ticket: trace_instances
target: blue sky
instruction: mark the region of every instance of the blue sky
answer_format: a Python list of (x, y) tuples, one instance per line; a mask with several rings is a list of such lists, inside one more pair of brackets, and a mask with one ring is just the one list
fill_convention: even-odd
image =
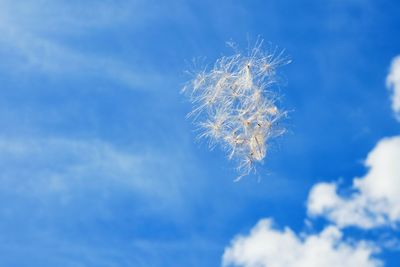
[[(323, 183), (337, 182), (338, 196), (346, 203), (365, 197), (353, 185), (353, 179), (367, 177), (368, 171), (363, 162), (383, 138), (399, 136), (400, 126), (391, 108), (390, 93), (385, 84), (393, 58), (400, 54), (400, 3), (396, 1), (351, 0), (347, 1), (186, 1), (182, 0), (160, 1), (94, 1), (0, 0), (0, 266), (20, 267), (29, 266), (220, 266), (228, 248), (235, 248), (234, 237), (240, 235), (245, 239), (261, 219), (270, 218), (277, 225), (270, 229), (267, 222), (262, 228), (278, 234), (287, 226), (295, 236), (316, 236), (330, 225), (343, 234), (338, 242), (357, 250), (350, 242), (368, 241), (381, 250), (371, 256), (389, 267), (396, 267), (400, 259), (398, 220), (397, 216), (367, 228), (358, 222), (341, 222), (335, 215), (348, 210), (346, 204), (337, 204), (328, 212), (316, 209), (312, 213), (308, 199), (312, 189)], [(249, 176), (236, 183), (234, 166), (219, 149), (209, 151), (205, 143), (195, 141), (194, 127), (185, 117), (192, 107), (179, 90), (190, 77), (184, 73), (193, 58), (203, 57), (211, 65), (218, 57), (232, 53), (225, 43), (231, 39), (243, 47), (260, 35), (267, 41), (284, 49), (293, 62), (280, 69), (281, 86), (277, 89), (282, 96), (281, 107), (291, 111), (286, 122), (288, 133), (274, 142), (259, 177)], [(240, 266), (251, 266), (238, 254), (231, 262)], [(396, 209), (398, 199), (380, 195)], [(398, 172), (390, 174), (398, 180), (392, 186), (399, 185), (400, 176)], [(386, 218), (389, 211), (373, 210)], [(261, 239), (260, 247), (275, 241)], [(306, 249), (304, 238), (298, 249)]]

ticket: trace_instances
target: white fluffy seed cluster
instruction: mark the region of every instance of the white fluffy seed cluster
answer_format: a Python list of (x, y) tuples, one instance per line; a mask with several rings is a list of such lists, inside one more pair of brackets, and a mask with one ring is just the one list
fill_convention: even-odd
[(267, 144), (270, 138), (278, 136), (284, 133), (284, 129), (278, 125), (278, 121), (287, 114), (276, 106), (277, 95), (271, 90), (276, 81), (276, 67), (289, 63), (289, 60), (282, 57), (284, 51), (273, 50), (267, 53), (262, 50), (262, 42), (258, 42), (255, 47), (251, 49), (244, 55), (237, 51), (235, 55), (221, 58), (217, 60), (212, 69), (192, 73), (195, 77), (182, 89), (188, 95), (195, 108), (187, 115), (192, 118), (200, 131), (199, 138), (208, 138), (211, 148), (218, 144), (228, 152), (229, 159), (236, 159), (238, 163), (239, 179), (255, 170), (255, 163), (261, 163), (267, 154)]

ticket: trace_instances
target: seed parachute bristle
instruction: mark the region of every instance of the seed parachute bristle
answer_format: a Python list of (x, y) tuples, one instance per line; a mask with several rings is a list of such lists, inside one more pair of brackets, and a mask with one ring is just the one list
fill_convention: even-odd
[(236, 50), (234, 55), (219, 58), (211, 69), (191, 73), (194, 78), (184, 86), (183, 91), (189, 98), (193, 105), (193, 109), (188, 115), (200, 129), (199, 138), (207, 138), (211, 147), (218, 145), (227, 152), (228, 158), (238, 161), (238, 168), (239, 175), (238, 180), (256, 170), (255, 165), (262, 162), (266, 156), (269, 140), (284, 133), (285, 129), (277, 124), (288, 113), (278, 108), (276, 104), (278, 97), (273, 88), (277, 81), (276, 68), (291, 62), (283, 56), (283, 50), (280, 51), (276, 48), (268, 52), (262, 49), (263, 45), (262, 40), (256, 42), (255, 46), (244, 53)]

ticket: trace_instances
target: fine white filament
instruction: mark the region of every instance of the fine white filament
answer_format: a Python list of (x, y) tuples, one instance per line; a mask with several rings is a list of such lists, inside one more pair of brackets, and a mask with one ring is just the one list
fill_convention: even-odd
[(272, 138), (283, 134), (285, 130), (278, 125), (279, 120), (287, 114), (276, 106), (277, 96), (272, 90), (277, 81), (276, 68), (291, 62), (283, 57), (283, 52), (277, 49), (267, 52), (262, 49), (262, 41), (257, 41), (256, 45), (244, 54), (235, 49), (235, 55), (219, 58), (211, 69), (199, 71), (192, 73), (193, 79), (182, 89), (188, 96), (194, 107), (188, 115), (200, 129), (199, 137), (208, 139), (210, 146), (220, 145), (228, 154), (228, 159), (234, 159), (238, 161), (239, 179), (255, 170), (255, 163), (261, 163), (266, 156), (268, 141)]

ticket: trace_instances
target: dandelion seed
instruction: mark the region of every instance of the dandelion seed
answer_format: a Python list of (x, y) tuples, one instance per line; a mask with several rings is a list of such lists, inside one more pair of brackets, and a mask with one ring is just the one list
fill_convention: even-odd
[(277, 124), (287, 113), (276, 106), (277, 98), (271, 87), (277, 81), (276, 72), (277, 67), (290, 63), (283, 55), (283, 51), (276, 48), (267, 53), (262, 50), (263, 41), (259, 40), (252, 49), (248, 49), (247, 53), (242, 53), (236, 50), (236, 54), (218, 59), (211, 69), (193, 73), (194, 78), (182, 89), (188, 96), (194, 107), (188, 115), (200, 129), (199, 139), (207, 138), (211, 148), (218, 144), (228, 153), (228, 158), (238, 161), (237, 168), (240, 174), (237, 180), (257, 170), (255, 164), (262, 163), (267, 153), (267, 146), (271, 138), (277, 137), (286, 131)]

